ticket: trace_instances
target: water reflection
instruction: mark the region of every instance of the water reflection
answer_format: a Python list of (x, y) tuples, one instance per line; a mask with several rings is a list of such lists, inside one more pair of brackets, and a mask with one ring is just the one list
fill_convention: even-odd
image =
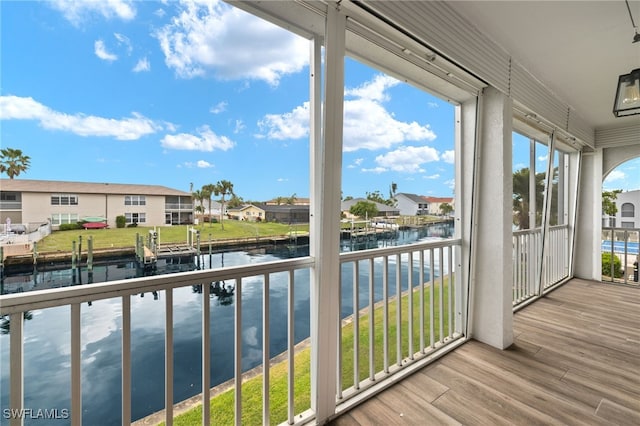
[[(81, 308), (81, 337), (83, 425), (121, 425), (121, 298), (85, 303)], [(34, 311), (24, 326), (24, 382), (25, 408), (69, 408), (70, 370), (70, 308), (65, 306)], [(243, 278), (242, 292), (238, 295), (234, 280), (209, 283), (210, 297), (217, 301), (211, 304), (211, 385), (215, 385), (233, 378), (235, 329), (234, 312), (236, 299), (240, 296), (242, 303), (242, 369), (247, 370), (260, 365), (262, 359), (263, 277)], [(131, 332), (132, 418), (139, 419), (164, 407), (164, 290), (131, 297)], [(174, 402), (179, 402), (201, 392), (202, 341), (201, 337), (202, 303), (202, 287), (198, 285), (173, 290), (174, 372)], [(269, 311), (270, 337), (269, 354), (272, 358), (287, 348), (287, 323), (289, 279), (287, 272), (270, 274)], [(244, 265), (308, 255), (308, 246), (273, 247), (269, 246), (243, 251), (203, 255), (200, 260), (201, 268)], [(31, 274), (8, 281), (10, 289), (20, 291), (89, 283), (87, 270), (45, 270), (41, 267), (35, 279)], [(295, 270), (294, 339), (296, 343), (308, 338), (310, 327), (310, 270)], [(120, 261), (110, 265), (95, 265), (93, 273), (94, 282), (138, 276), (134, 262)], [(342, 316), (350, 315), (353, 310), (352, 284), (353, 264), (343, 266)], [(431, 237), (427, 230), (398, 231), (395, 241), (377, 241), (376, 246), (402, 244)], [(9, 362), (0, 362), (0, 409), (8, 408)], [(8, 319), (2, 318), (3, 331), (0, 335), (0, 360), (8, 360), (9, 350)], [(382, 262), (377, 258), (374, 263), (374, 298), (382, 297)], [(192, 262), (167, 262), (161, 270), (167, 273), (194, 268)], [(361, 308), (368, 302), (368, 279), (361, 279), (360, 297)], [(342, 241), (344, 251), (370, 248), (371, 241), (362, 246), (350, 241)], [(390, 257), (388, 271), (391, 280), (396, 274), (396, 257)], [(406, 260), (403, 264), (403, 289), (407, 288)], [(442, 267), (436, 257), (433, 272)], [(361, 278), (368, 274), (365, 266), (360, 268)], [(427, 278), (431, 272), (429, 264), (423, 272)], [(396, 288), (390, 288), (390, 295), (395, 294)], [(35, 419), (24, 424), (36, 424)]]

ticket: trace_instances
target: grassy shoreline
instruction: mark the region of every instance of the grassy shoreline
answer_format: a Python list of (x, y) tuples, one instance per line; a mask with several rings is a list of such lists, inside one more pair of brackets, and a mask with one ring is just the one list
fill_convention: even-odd
[[(287, 393), (288, 363), (285, 351), (272, 360), (269, 378), (270, 386), (269, 401), (271, 410), (270, 423), (279, 424), (287, 420)], [(263, 379), (262, 366), (259, 366), (243, 374), (242, 395), (242, 424), (262, 424), (262, 389)], [(310, 407), (310, 362), (311, 350), (308, 339), (296, 345), (294, 360), (294, 399), (295, 413), (301, 413)], [(235, 416), (235, 397), (233, 381), (214, 387), (210, 403), (211, 415), (211, 424), (221, 425), (234, 424)], [(342, 387), (344, 391), (354, 384), (354, 326), (353, 315), (342, 321), (342, 332)], [(365, 380), (369, 375), (369, 354), (368, 349), (370, 320), (369, 309), (365, 308), (359, 312), (359, 380)], [(413, 333), (411, 337), (414, 349), (420, 347), (420, 320), (419, 307), (422, 302), (426, 307), (430, 306), (432, 294), (431, 285), (424, 283), (424, 299), (420, 298), (421, 287), (415, 287), (413, 293)], [(374, 362), (376, 371), (383, 369), (383, 302), (377, 302), (374, 311)], [(202, 423), (202, 407), (198, 394), (186, 411), (177, 413), (174, 419), (175, 426), (187, 426)], [(395, 345), (398, 327), (396, 321), (398, 300), (395, 296), (389, 299), (388, 316), (389, 364), (394, 364)], [(448, 281), (446, 278), (442, 289), (444, 313), (439, 310), (441, 289), (439, 284), (435, 285), (433, 291), (434, 310), (433, 315), (435, 324), (439, 324), (440, 318), (443, 314), (443, 329), (448, 330)], [(409, 348), (408, 323), (409, 291), (404, 291), (401, 297), (401, 329), (402, 355), (407, 357)], [(162, 424), (162, 411), (139, 420), (135, 424)], [(430, 339), (429, 315), (425, 315), (425, 341), (428, 346)], [(440, 335), (438, 327), (434, 327), (434, 343), (445, 337)]]

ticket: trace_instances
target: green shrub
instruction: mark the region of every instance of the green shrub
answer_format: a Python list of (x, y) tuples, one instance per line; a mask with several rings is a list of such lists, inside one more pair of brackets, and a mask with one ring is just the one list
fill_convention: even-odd
[(125, 227), (130, 228), (137, 227), (138, 225), (138, 223), (136, 222), (129, 224)]
[(66, 224), (62, 224), (59, 226), (59, 230), (62, 231), (75, 230), (82, 229), (82, 225), (79, 223), (64, 223)]
[(116, 217), (116, 227), (119, 228), (125, 228), (126, 224), (126, 219), (124, 215), (120, 215)]
[[(611, 276), (611, 252), (603, 252), (602, 255), (602, 272), (601, 270), (603, 276)], [(613, 256), (614, 274), (614, 278), (618, 278), (622, 277), (623, 273), (621, 262), (620, 258), (614, 254)]]

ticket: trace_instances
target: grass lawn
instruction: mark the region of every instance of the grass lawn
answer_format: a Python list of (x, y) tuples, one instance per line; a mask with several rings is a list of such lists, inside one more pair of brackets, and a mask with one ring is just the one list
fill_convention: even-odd
[[(86, 249), (86, 242), (89, 237), (93, 238), (93, 249), (116, 248), (135, 248), (136, 233), (146, 237), (153, 227), (138, 226), (134, 228), (126, 228), (56, 231), (38, 242), (38, 253), (62, 251), (71, 252), (73, 241), (78, 241), (81, 235), (83, 242), (83, 249)], [(224, 223), (224, 231), (220, 223), (204, 224), (193, 226), (200, 231), (202, 245), (208, 242), (210, 235), (212, 240), (247, 238), (287, 235), (291, 232), (305, 233), (309, 231), (309, 224), (292, 225), (276, 223), (262, 223), (227, 220)], [(187, 229), (192, 225), (175, 225), (171, 226), (157, 227), (161, 244), (172, 243), (187, 243)]]
[[(276, 365), (270, 369), (270, 424), (278, 424), (287, 421), (287, 383), (288, 361)], [(310, 409), (310, 347), (297, 352), (294, 358), (295, 382), (294, 380), (295, 414)], [(262, 375), (258, 375), (242, 384), (242, 424), (262, 424)], [(342, 388), (346, 389), (353, 385), (354, 377), (354, 327), (352, 323), (342, 327)], [(234, 425), (234, 415), (235, 400), (234, 389), (230, 389), (213, 398), (210, 403), (211, 407), (211, 424), (220, 425)], [(362, 381), (368, 377), (369, 359), (369, 314), (360, 316), (359, 359), (359, 376)], [(442, 303), (445, 311), (440, 312), (440, 285), (436, 284), (434, 294), (434, 341), (440, 340), (439, 320), (442, 313), (444, 334), (448, 333), (449, 314), (448, 307), (448, 286), (445, 279)], [(375, 362), (375, 372), (383, 370), (383, 307), (379, 306), (374, 310)], [(389, 301), (389, 365), (396, 363), (396, 328), (397, 298)], [(408, 335), (409, 316), (408, 311), (409, 297), (406, 293), (401, 299), (401, 307), (402, 317), (401, 324), (402, 354), (405, 359), (408, 355), (409, 340)], [(199, 406), (173, 419), (176, 426), (183, 426), (201, 424), (203, 407)], [(413, 295), (413, 333), (414, 351), (419, 350), (420, 336), (419, 318), (420, 292), (415, 291)], [(430, 287), (425, 287), (424, 297), (425, 315), (425, 342), (428, 347), (430, 340), (429, 310), (431, 293)]]

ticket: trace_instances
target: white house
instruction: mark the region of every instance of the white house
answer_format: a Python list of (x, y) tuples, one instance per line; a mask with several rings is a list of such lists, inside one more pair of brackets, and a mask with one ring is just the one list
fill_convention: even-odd
[(425, 215), (429, 214), (429, 204), (427, 200), (420, 196), (415, 194), (405, 193), (399, 193), (395, 195), (396, 205), (399, 210), (401, 215), (411, 216), (420, 215)]
[(617, 207), (617, 211), (613, 225), (609, 222), (613, 227), (626, 228), (640, 228), (640, 190), (633, 190), (630, 191), (619, 193), (615, 201)]

